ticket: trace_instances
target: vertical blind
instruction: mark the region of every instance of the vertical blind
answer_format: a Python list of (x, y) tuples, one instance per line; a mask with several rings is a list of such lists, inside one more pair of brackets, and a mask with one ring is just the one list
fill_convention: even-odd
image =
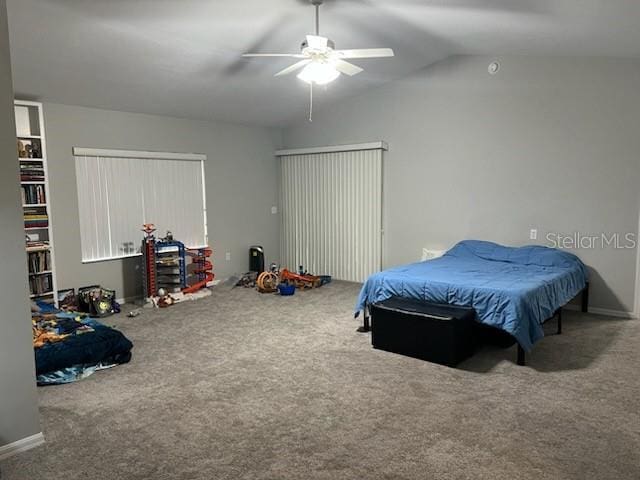
[(301, 265), (313, 274), (328, 274), (337, 279), (360, 282), (381, 269), (382, 237), (382, 149), (337, 151), (302, 154), (281, 155), (281, 261), (283, 266), (294, 269)]
[(164, 236), (167, 231), (172, 231), (174, 238), (191, 247), (207, 246), (206, 214), (203, 163), (203, 156), (149, 152), (102, 151), (89, 149), (74, 149), (79, 210), (82, 257), (83, 263), (139, 255), (143, 224), (152, 223), (157, 227), (157, 236)]

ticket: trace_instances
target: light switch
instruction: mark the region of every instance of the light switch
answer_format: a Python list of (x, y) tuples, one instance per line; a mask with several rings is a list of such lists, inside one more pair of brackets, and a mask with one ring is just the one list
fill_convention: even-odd
[(531, 229), (530, 232), (530, 239), (532, 240), (536, 240), (537, 238), (538, 233), (537, 229)]
[(271, 214), (275, 214), (274, 215), (278, 213), (278, 210), (277, 206), (272, 206), (271, 209)]
[(231, 259), (231, 254), (230, 252), (226, 252), (225, 255), (225, 259), (226, 261), (230, 261)]

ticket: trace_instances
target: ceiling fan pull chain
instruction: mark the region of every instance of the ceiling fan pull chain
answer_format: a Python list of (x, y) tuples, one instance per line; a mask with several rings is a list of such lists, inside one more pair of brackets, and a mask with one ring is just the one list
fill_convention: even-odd
[(309, 122), (312, 122), (313, 106), (313, 82), (312, 82), (308, 85), (310, 85), (310, 98), (309, 117)]

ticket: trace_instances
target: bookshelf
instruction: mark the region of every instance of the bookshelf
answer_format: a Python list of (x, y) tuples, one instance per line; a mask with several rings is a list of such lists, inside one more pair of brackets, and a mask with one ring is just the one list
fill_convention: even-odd
[(57, 304), (57, 289), (50, 203), (48, 164), (42, 107), (42, 103), (19, 100), (15, 100), (14, 104), (16, 124), (17, 152), (20, 169), (20, 179), (25, 237), (25, 248), (27, 257), (29, 292), (30, 298)]

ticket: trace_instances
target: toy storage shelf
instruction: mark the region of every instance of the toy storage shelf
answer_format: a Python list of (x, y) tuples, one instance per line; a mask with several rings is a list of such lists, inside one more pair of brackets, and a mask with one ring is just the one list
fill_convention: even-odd
[(22, 205), (25, 222), (25, 247), (28, 267), (29, 289), (29, 298), (36, 300), (41, 300), (57, 304), (57, 285), (55, 265), (55, 251), (53, 241), (47, 156), (42, 104), (37, 102), (15, 100), (14, 105), (16, 124), (17, 156), (20, 167), (20, 182), (23, 198)]
[(155, 247), (155, 259), (156, 281), (158, 289), (163, 288), (170, 293), (179, 292), (181, 289), (186, 287), (186, 277), (185, 246), (180, 242), (156, 242)]

